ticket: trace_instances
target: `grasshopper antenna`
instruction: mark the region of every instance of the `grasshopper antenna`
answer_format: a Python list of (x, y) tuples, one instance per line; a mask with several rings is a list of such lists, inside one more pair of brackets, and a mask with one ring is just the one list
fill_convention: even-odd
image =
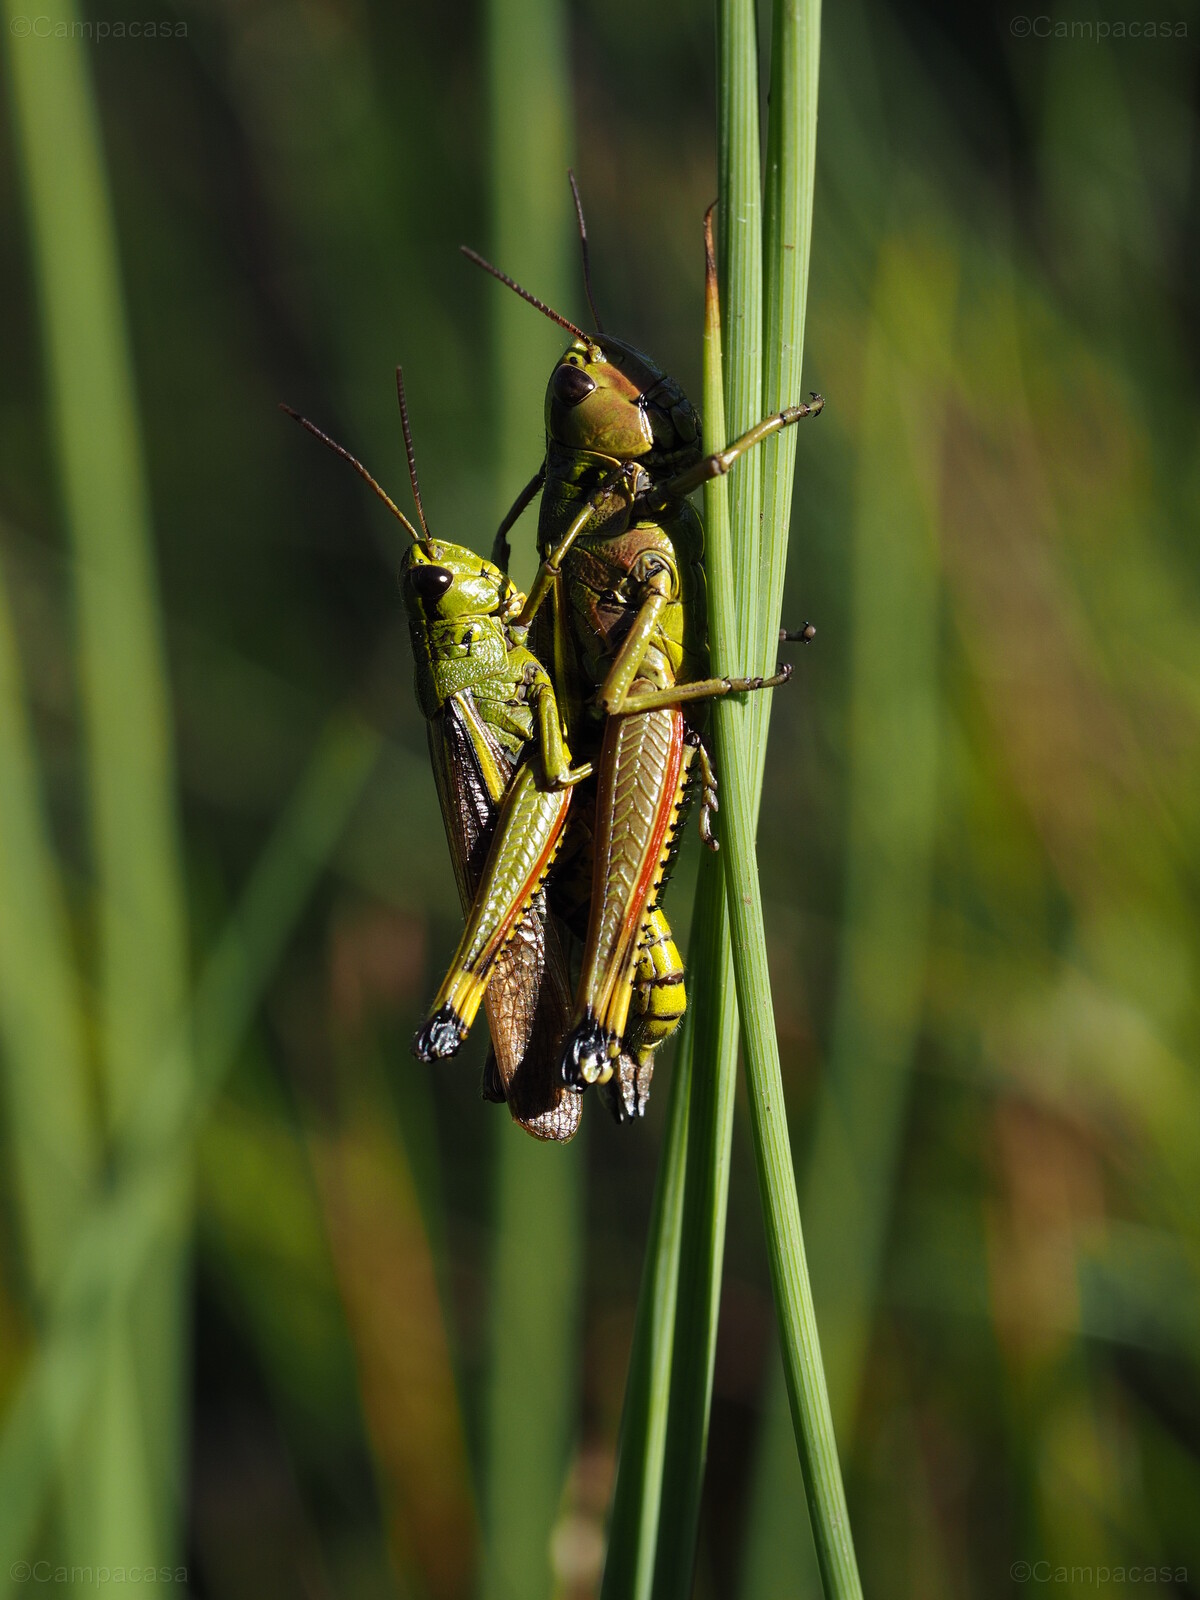
[(576, 211), (581, 250), (585, 292), (593, 317), (597, 332), (603, 333), (603, 326), (595, 305), (591, 283), (589, 245), (585, 219), (579, 190), (573, 169), (567, 169)]
[(583, 342), (592, 350), (599, 352), (594, 339), (575, 324), (525, 289), (514, 280), (472, 249), (464, 245), (459, 248), (465, 256), (509, 288), (551, 320)]
[(309, 420), (288, 405), (280, 402), (280, 409), (352, 467), (404, 527), (414, 541), (421, 542), (421, 538), (416, 529), (378, 482), (354, 456)]
[(402, 368), (398, 365), (396, 369), (396, 381), (398, 398), (412, 490), (419, 522), (424, 535), (424, 543), (429, 546), (431, 539), (425, 515), (420, 491), (410, 424), (407, 407)]

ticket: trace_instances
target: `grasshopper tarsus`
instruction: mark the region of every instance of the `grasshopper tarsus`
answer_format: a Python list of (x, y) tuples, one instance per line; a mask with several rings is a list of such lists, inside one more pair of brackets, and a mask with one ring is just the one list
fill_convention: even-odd
[(560, 776), (546, 777), (546, 787), (554, 791), (559, 791), (577, 786), (592, 777), (594, 772), (594, 763), (588, 762), (571, 769)]
[(815, 417), (821, 414), (825, 406), (825, 397), (816, 391), (810, 391), (810, 403), (800, 403), (795, 406), (785, 408), (779, 415), (781, 421), (787, 424), (810, 417)]
[(719, 681), (725, 685), (725, 692), (730, 693), (754, 692), (783, 685), (789, 681), (793, 672), (791, 665), (786, 663), (778, 663), (776, 673), (769, 676), (739, 677), (729, 677)]
[(601, 1088), (602, 1097), (615, 1122), (621, 1125), (644, 1117), (649, 1095), (649, 1084), (653, 1069), (649, 1061), (643, 1062), (622, 1051), (611, 1079)]
[(796, 630), (780, 629), (779, 638), (779, 643), (811, 643), (817, 632), (815, 625), (809, 621), (805, 621), (801, 628)]

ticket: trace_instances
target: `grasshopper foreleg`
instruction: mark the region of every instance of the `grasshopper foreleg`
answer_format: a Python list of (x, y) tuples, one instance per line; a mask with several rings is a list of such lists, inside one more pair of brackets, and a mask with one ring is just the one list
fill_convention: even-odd
[(747, 677), (714, 677), (682, 683), (647, 685), (644, 679), (636, 690), (648, 653), (655, 640), (663, 614), (673, 604), (670, 573), (666, 568), (652, 573), (646, 581), (641, 606), (593, 703), (602, 715), (620, 717), (673, 707), (689, 702), (722, 697), (731, 693), (754, 692), (786, 683), (792, 675), (791, 665), (781, 665), (775, 675)]
[(557, 700), (552, 684), (546, 674), (542, 673), (534, 683), (539, 746), (546, 785), (553, 790), (568, 789), (592, 776), (593, 765), (585, 762), (575, 769), (570, 766), (563, 735)]
[(776, 673), (769, 676), (711, 678), (660, 688), (643, 689), (627, 695), (615, 704), (604, 708), (611, 716), (624, 716), (696, 701), (723, 697), (731, 693), (754, 692), (782, 685), (790, 680), (793, 668), (788, 664), (783, 664)]
[(613, 493), (617, 493), (628, 507), (632, 507), (644, 490), (647, 474), (635, 463), (625, 463), (614, 470), (582, 506), (563, 536), (542, 561), (521, 612), (514, 625), (527, 628), (553, 586), (575, 541), (585, 531)]
[(789, 407), (761, 421), (720, 451), (714, 452), (684, 472), (655, 486), (654, 497), (666, 500), (683, 498), (712, 478), (726, 474), (739, 459), (768, 437), (806, 418), (818, 416), (826, 404), (822, 395), (813, 392), (811, 402)]

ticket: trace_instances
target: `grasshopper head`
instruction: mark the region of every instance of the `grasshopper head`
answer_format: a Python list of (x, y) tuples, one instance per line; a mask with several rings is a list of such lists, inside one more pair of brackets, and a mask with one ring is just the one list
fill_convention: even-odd
[(503, 620), (518, 613), (522, 598), (511, 581), (498, 567), (466, 548), (434, 539), (412, 543), (405, 552), (400, 569), (401, 590), (411, 623), (416, 625), (486, 616), (500, 616)]
[[(465, 245), (464, 254), (555, 323), (573, 335), (573, 341), (554, 368), (548, 388), (545, 411), (548, 442), (573, 452), (588, 452), (622, 461), (643, 461), (648, 468), (665, 468), (668, 474), (686, 469), (701, 458), (700, 421), (682, 388), (636, 348), (599, 330), (591, 335)], [(586, 233), (578, 190), (571, 174), (583, 252), (585, 287), (595, 316), (591, 292)]]
[(603, 334), (592, 339), (576, 339), (560, 359), (552, 374), (546, 395), (546, 423), (548, 438), (567, 449), (593, 452), (625, 461), (651, 457), (678, 471), (700, 457), (700, 420), (680, 386), (633, 346)]

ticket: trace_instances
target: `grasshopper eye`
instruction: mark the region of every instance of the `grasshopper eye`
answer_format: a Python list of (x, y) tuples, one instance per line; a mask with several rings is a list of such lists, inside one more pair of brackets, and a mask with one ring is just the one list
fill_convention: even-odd
[(553, 376), (552, 387), (556, 398), (564, 404), (570, 406), (577, 405), (597, 387), (595, 381), (579, 367), (563, 363), (559, 365)]
[(453, 574), (445, 568), (427, 564), (413, 566), (409, 575), (412, 587), (417, 596), (426, 603), (434, 603), (442, 597), (453, 583)]

